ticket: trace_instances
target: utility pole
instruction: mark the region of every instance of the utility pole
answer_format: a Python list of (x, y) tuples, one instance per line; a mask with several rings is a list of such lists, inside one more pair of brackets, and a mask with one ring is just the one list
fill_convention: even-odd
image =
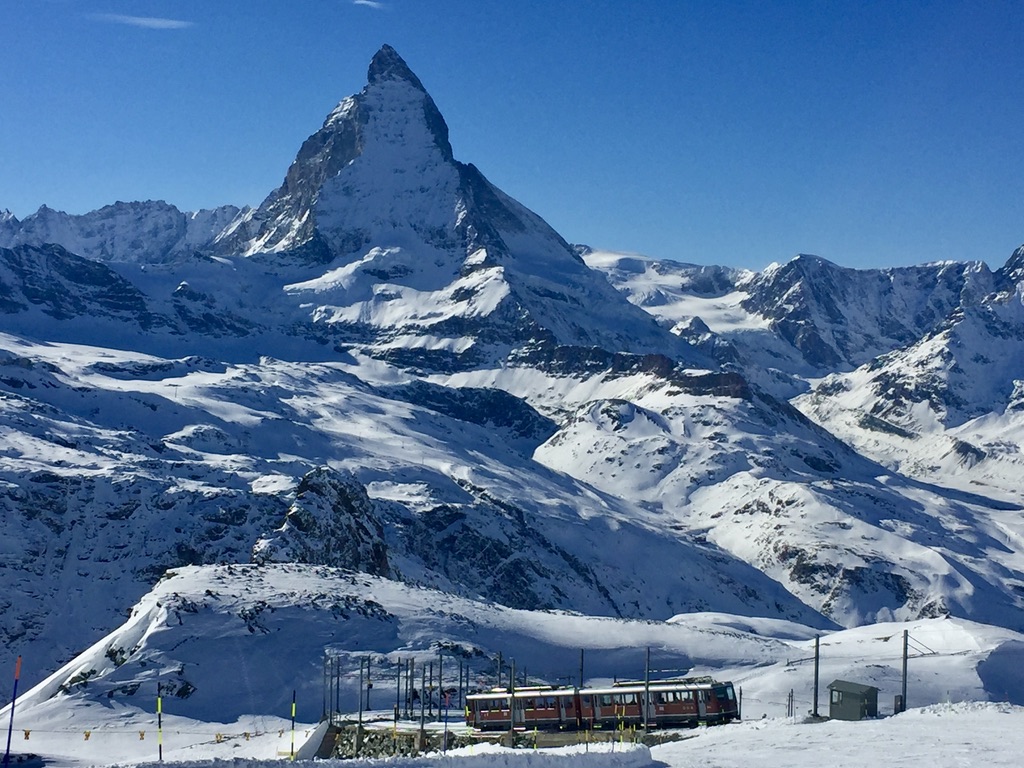
[(645, 685), (643, 711), (642, 715), (643, 721), (643, 725), (645, 732), (649, 729), (650, 686), (650, 645), (646, 649), (645, 672)]
[(432, 717), (434, 716), (433, 705), (434, 675), (434, 665), (433, 661), (429, 661), (429, 678), (427, 686), (428, 708), (428, 715)]
[(908, 659), (909, 631), (905, 629), (903, 633), (902, 675), (901, 696), (901, 712), (906, 711), (907, 703), (907, 679)]
[(814, 718), (819, 718), (818, 707), (819, 672), (819, 662), (820, 656), (819, 652), (820, 642), (820, 636), (815, 636), (815, 643), (814, 666), (813, 710), (812, 713)]
[(358, 708), (358, 713), (357, 728), (355, 740), (355, 755), (358, 759), (360, 755), (362, 738), (363, 704), (362, 693), (364, 676), (363, 671), (364, 660), (360, 657), (359, 664), (359, 686), (357, 690)]
[(370, 710), (370, 692), (373, 686), (370, 673), (371, 661), (371, 656), (366, 656), (366, 707), (365, 707), (368, 713)]
[(394, 712), (394, 722), (396, 731), (401, 707), (402, 687), (402, 668), (404, 661), (399, 657), (396, 667), (397, 672), (396, 687), (396, 702)]
[(510, 692), (510, 730), (514, 730), (515, 724), (515, 661), (513, 658), (511, 661), (510, 677), (511, 681)]
[(412, 693), (414, 684), (415, 666), (414, 658), (409, 658), (406, 679), (405, 713), (407, 719), (411, 719), (416, 715), (412, 706)]
[(418, 737), (418, 752), (424, 751), (426, 747), (425, 734), (425, 712), (424, 701), (426, 682), (426, 664), (420, 666), (422, 678), (419, 701), (420, 703), (420, 727)]
[(340, 689), (341, 669), (340, 656), (334, 656), (334, 687), (335, 703), (334, 712), (340, 713)]

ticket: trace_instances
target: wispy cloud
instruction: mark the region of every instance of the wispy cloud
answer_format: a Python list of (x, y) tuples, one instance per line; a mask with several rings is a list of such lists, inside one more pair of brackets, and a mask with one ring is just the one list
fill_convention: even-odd
[[(91, 14), (91, 18), (101, 21), (151, 29), (182, 29), (194, 26), (193, 22), (166, 18), (105, 13)], [(365, 0), (369, 3), (373, 0)]]
[(357, 5), (364, 6), (379, 10), (386, 8), (385, 3), (381, 2), (378, 0), (352, 0), (352, 5)]

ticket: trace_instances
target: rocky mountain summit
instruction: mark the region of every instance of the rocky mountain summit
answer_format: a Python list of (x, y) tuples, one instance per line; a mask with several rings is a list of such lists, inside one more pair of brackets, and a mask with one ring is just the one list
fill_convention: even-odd
[[(861, 272), (807, 256), (757, 272), (658, 261), (571, 246), (542, 220), (455, 157), (446, 123), (422, 83), (391, 47), (372, 57), (365, 89), (339, 103), (299, 150), (282, 183), (256, 208), (183, 213), (164, 203), (119, 203), (78, 217), (43, 209), (23, 221), (0, 215), (0, 504), (5, 568), (0, 571), (0, 635), (6, 655), (29, 642), (39, 657), (36, 679), (108, 632), (169, 568), (222, 564), (336, 567), (516, 608), (659, 620), (692, 610), (775, 617), (821, 628), (952, 614), (1024, 630), (1024, 499), (1012, 478), (1019, 465), (1023, 370), (1020, 279), (1024, 249), (994, 273), (980, 262)], [(926, 455), (947, 445), (958, 470), (944, 475), (953, 460)]]
[[(245, 337), (279, 357), (287, 354), (274, 336), (363, 351), (372, 356), (443, 371), (503, 360), (516, 349), (548, 354), (557, 346), (601, 347), (609, 352), (660, 353), (701, 366), (711, 363), (658, 327), (648, 315), (625, 302), (544, 221), (490, 184), (474, 166), (455, 161), (443, 117), (419, 80), (392, 48), (384, 45), (370, 63), (367, 87), (339, 104), (300, 149), (281, 186), (256, 209), (223, 208), (186, 215), (163, 203), (117, 204), (77, 218), (45, 209), (19, 223), (11, 216), (0, 227), (0, 247), (56, 243), (81, 256), (104, 261), (136, 285), (146, 284), (147, 311), (160, 318), (157, 333), (174, 333), (184, 321), (190, 332)], [(143, 339), (137, 345), (150, 350), (154, 341)]]

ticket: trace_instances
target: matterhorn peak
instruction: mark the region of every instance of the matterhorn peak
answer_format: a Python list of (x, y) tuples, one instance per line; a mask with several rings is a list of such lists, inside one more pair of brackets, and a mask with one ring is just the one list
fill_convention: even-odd
[[(436, 204), (425, 197), (455, 193), (461, 182), (448, 137), (448, 129), (442, 115), (416, 75), (391, 45), (383, 45), (370, 61), (367, 85), (357, 94), (345, 98), (328, 114), (321, 129), (305, 140), (283, 182), (242, 225), (241, 237), (247, 241), (243, 248), (246, 253), (294, 251), (319, 262), (361, 250), (381, 232), (413, 224), (432, 230), (447, 228), (456, 214), (454, 202), (444, 220), (422, 221), (425, 208), (436, 214)], [(237, 235), (227, 246), (236, 247)]]
[(369, 65), (367, 77), (368, 84), (372, 85), (389, 80), (403, 80), (413, 85), (418, 89), (425, 92), (425, 89), (420, 81), (393, 47), (385, 43), (373, 57)]

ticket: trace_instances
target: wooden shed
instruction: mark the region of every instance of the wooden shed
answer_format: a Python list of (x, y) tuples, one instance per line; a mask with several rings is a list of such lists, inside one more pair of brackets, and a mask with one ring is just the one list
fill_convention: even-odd
[(833, 719), (855, 721), (870, 717), (877, 717), (877, 706), (878, 688), (853, 682), (839, 680), (835, 680), (827, 686), (830, 693), (830, 703), (829, 716)]

